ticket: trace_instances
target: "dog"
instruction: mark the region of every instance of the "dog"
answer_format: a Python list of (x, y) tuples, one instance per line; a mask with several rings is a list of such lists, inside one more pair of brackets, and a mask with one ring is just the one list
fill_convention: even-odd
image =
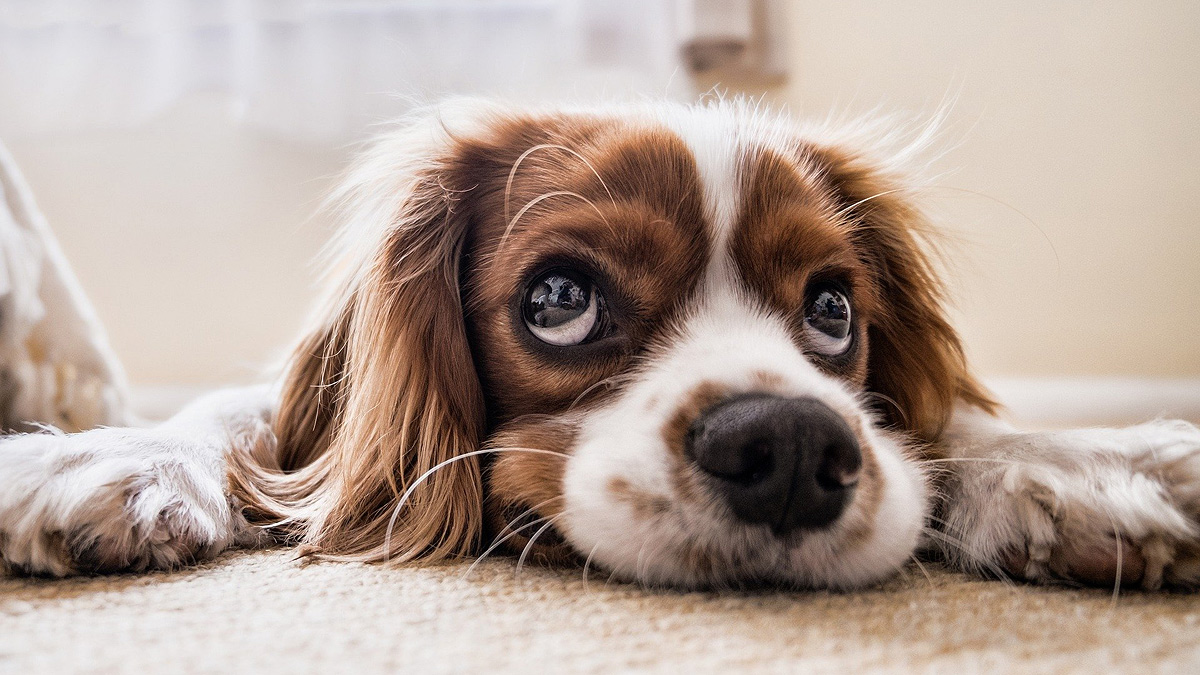
[(972, 374), (944, 310), (941, 280), (926, 240), (930, 228), (903, 171), (906, 152), (880, 152), (868, 127), (805, 126), (742, 101), (534, 109), (459, 100), (417, 114), (377, 141), (350, 172), (333, 200), (345, 219), (328, 261), (327, 296), (275, 384), (211, 393), (156, 427), (13, 435), (0, 441), (0, 556), (9, 570), (50, 576), (170, 568), (208, 559), (229, 548), (291, 543), (305, 556), (336, 560), (417, 562), (505, 551), (545, 563), (594, 565), (621, 579), (684, 589), (768, 584), (796, 588), (854, 589), (888, 578), (921, 551), (935, 551), (962, 571), (1036, 581), (1188, 588), (1200, 581), (1200, 430), (1186, 422), (1161, 420), (1129, 428), (1023, 432), (1000, 420), (994, 399)]

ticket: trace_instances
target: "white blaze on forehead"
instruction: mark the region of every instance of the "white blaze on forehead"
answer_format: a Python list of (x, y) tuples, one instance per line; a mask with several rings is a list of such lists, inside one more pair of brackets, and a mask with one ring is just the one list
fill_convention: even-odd
[(728, 269), (728, 242), (734, 227), (741, 195), (741, 169), (747, 146), (745, 135), (746, 127), (736, 115), (718, 114), (712, 108), (681, 108), (664, 110), (663, 123), (678, 135), (691, 152), (696, 164), (702, 189), (702, 200), (711, 235), (710, 265), (706, 278), (711, 280), (720, 273)]

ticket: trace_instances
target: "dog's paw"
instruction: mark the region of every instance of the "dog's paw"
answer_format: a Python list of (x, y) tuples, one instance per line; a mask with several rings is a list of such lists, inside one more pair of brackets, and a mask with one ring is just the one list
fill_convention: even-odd
[(169, 568), (208, 558), (233, 544), (238, 537), (254, 537), (226, 498), (226, 482), (221, 454), (154, 430), (111, 428), (70, 435), (43, 433), (0, 438), (0, 559), (10, 569), (32, 574), (62, 576), (76, 573), (128, 571)]
[(951, 560), (975, 572), (1000, 572), (1036, 582), (1064, 581), (1091, 584), (1135, 584), (1147, 589), (1200, 586), (1200, 430), (1187, 422), (1161, 421), (1128, 428), (1009, 434), (990, 440), (985, 447), (972, 448), (967, 456), (947, 462), (954, 464), (941, 514), (945, 536), (941, 546)]

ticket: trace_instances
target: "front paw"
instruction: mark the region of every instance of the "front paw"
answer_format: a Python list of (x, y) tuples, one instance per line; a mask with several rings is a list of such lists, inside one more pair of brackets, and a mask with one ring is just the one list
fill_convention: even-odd
[(237, 517), (227, 502), (222, 468), (182, 441), (151, 430), (114, 428), (69, 435), (43, 433), (0, 439), (0, 558), (9, 568), (27, 573), (60, 576), (84, 572), (136, 571), (169, 568), (210, 557), (233, 543)]
[(1036, 582), (1066, 581), (1097, 585), (1136, 584), (1146, 589), (1200, 586), (1200, 430), (1185, 422), (1161, 421), (1123, 429), (1100, 429), (1007, 435), (960, 459), (952, 459), (954, 473), (942, 511), (947, 556), (962, 567), (979, 572), (1002, 572)]

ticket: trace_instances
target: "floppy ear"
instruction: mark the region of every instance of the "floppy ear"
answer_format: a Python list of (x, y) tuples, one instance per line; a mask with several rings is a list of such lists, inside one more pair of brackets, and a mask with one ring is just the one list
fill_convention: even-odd
[(306, 546), (305, 550), (322, 556), (362, 560), (437, 558), (466, 554), (475, 547), (482, 527), (482, 493), (480, 461), (464, 455), (478, 449), (484, 423), (482, 396), (466, 336), (458, 288), (459, 257), (471, 219), (453, 209), (451, 142), (443, 131), (428, 123), (379, 145), (351, 176), (342, 198), (352, 219), (343, 232), (341, 265), (346, 273), (314, 329), (302, 342), (291, 359), (284, 382), (276, 421), (277, 451), (238, 458), (231, 478), (250, 518), (289, 533)]
[(848, 218), (860, 221), (854, 233), (860, 253), (874, 273), (880, 308), (868, 331), (868, 389), (892, 399), (879, 408), (891, 425), (907, 430), (921, 440), (934, 441), (940, 436), (956, 404), (961, 401), (994, 414), (996, 405), (968, 368), (959, 337), (945, 317), (944, 292), (923, 239), (932, 230), (901, 182), (862, 159), (835, 149), (825, 149), (818, 152), (828, 169), (828, 178), (838, 194)]

